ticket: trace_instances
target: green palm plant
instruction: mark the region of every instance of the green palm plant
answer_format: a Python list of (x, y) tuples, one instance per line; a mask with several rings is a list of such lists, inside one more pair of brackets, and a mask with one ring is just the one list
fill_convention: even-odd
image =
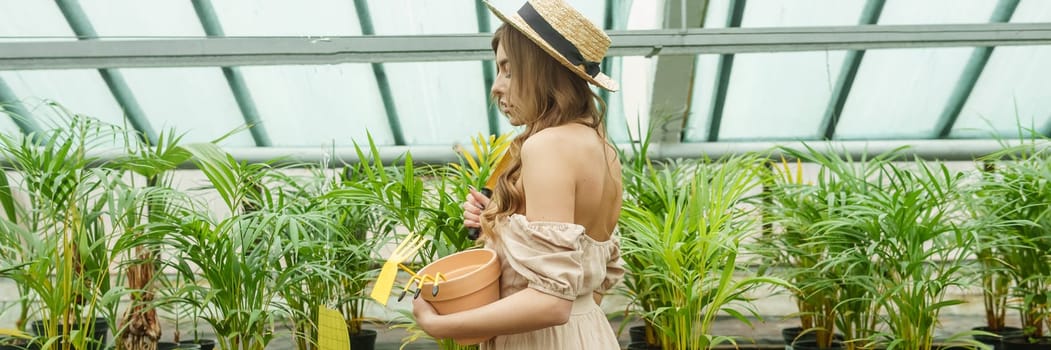
[(636, 299), (652, 304), (642, 314), (655, 326), (663, 349), (704, 349), (735, 340), (729, 337), (711, 335), (711, 327), (717, 314), (725, 312), (746, 323), (750, 322), (744, 313), (759, 317), (746, 293), (764, 284), (787, 285), (783, 280), (771, 277), (752, 276), (747, 271), (745, 277), (735, 276), (741, 270), (736, 263), (741, 241), (757, 230), (757, 223), (750, 209), (742, 205), (747, 196), (759, 183), (758, 158), (753, 155), (727, 157), (718, 163), (704, 161), (684, 162), (660, 169), (652, 169), (638, 177), (644, 187), (653, 189), (653, 199), (661, 204), (665, 211), (652, 211), (650, 206), (626, 200), (621, 218), (623, 257), (638, 260), (641, 264), (628, 263), (625, 267), (634, 278), (649, 289), (636, 291)]
[[(41, 318), (33, 324), (34, 332), (43, 339), (43, 346), (51, 348), (98, 349), (105, 343), (105, 332), (114, 321), (118, 302), (125, 291), (115, 287), (110, 268), (118, 262), (118, 257), (134, 245), (135, 241), (111, 231), (106, 227), (105, 217), (115, 200), (113, 191), (120, 173), (89, 167), (97, 161), (88, 154), (119, 138), (119, 129), (84, 116), (70, 113), (57, 104), (49, 104), (59, 118), (57, 124), (44, 132), (18, 136), (0, 135), (0, 152), (9, 160), (9, 170), (22, 175), (18, 183), (6, 183), (3, 198), (5, 209), (3, 244), (9, 252), (15, 252), (17, 262), (4, 271), (4, 276), (15, 281), (24, 302), (18, 321), (19, 328), (34, 315)], [(14, 188), (28, 197), (21, 205), (10, 200)]]
[[(341, 205), (343, 209), (339, 219), (352, 229), (343, 232), (342, 240), (349, 252), (344, 254), (339, 266), (346, 274), (340, 282), (341, 290), (337, 291), (336, 305), (347, 323), (350, 334), (359, 334), (364, 331), (365, 311), (370, 299), (366, 294), (366, 288), (377, 272), (380, 257), (377, 253), (378, 249), (394, 238), (396, 224), (405, 222), (405, 227), (411, 231), (423, 226), (419, 213), (424, 193), (422, 181), (415, 177), (415, 168), (410, 165), (404, 170), (383, 163), (373, 138), (369, 134), (367, 150), (355, 144), (358, 162), (345, 166), (340, 186), (325, 194), (325, 200)], [(406, 162), (411, 163), (411, 155), (406, 154)]]
[(831, 311), (825, 310), (834, 320), (834, 327), (844, 334), (844, 347), (851, 350), (872, 348), (876, 343), (882, 305), (876, 300), (883, 291), (879, 281), (881, 277), (879, 266), (872, 258), (868, 243), (879, 237), (870, 237), (866, 225), (874, 218), (857, 215), (858, 203), (865, 201), (870, 194), (881, 190), (882, 168), (897, 156), (897, 150), (871, 157), (865, 156), (859, 159), (833, 151), (821, 151), (808, 145), (804, 150), (785, 148), (780, 149), (791, 157), (820, 166), (814, 186), (805, 188), (805, 195), (814, 199), (806, 209), (808, 234), (797, 247), (808, 251), (823, 252), (823, 257), (806, 277), (807, 281), (799, 287), (807, 292), (819, 293), (822, 302), (834, 305)]
[(982, 183), (982, 188), (989, 196), (999, 198), (998, 207), (989, 213), (990, 219), (995, 222), (994, 227), (1004, 233), (1003, 239), (996, 244), (1001, 251), (1004, 270), (1010, 277), (1013, 283), (1013, 294), (1019, 303), (1014, 306), (1019, 309), (1024, 336), (1032, 338), (1044, 337), (1051, 315), (1051, 265), (1047, 252), (1051, 249), (1051, 203), (1051, 186), (1048, 181), (1051, 177), (1051, 164), (1048, 160), (1047, 147), (1039, 146), (1035, 141), (1038, 137), (1034, 136), (1030, 142), (1023, 142), (1020, 146), (1007, 148), (984, 159), (1003, 162), (993, 177), (987, 177)]
[[(883, 276), (879, 282), (885, 284), (880, 289), (885, 291), (877, 300), (886, 309), (888, 348), (931, 349), (934, 344), (935, 330), (941, 309), (964, 302), (956, 299), (946, 300), (948, 289), (962, 286), (967, 281), (963, 272), (977, 241), (974, 230), (966, 227), (969, 223), (961, 219), (964, 212), (959, 189), (963, 174), (950, 172), (944, 164), (930, 165), (916, 158), (913, 163), (919, 169), (907, 170), (887, 163), (884, 190), (870, 193), (869, 201), (860, 202), (861, 217), (879, 218), (869, 221), (870, 237), (882, 233), (881, 237), (870, 246), (880, 264)], [(967, 331), (950, 336), (947, 342), (966, 342), (976, 345), (973, 341), (963, 339), (975, 332)]]
[[(1009, 250), (1011, 236), (1009, 228), (1010, 222), (1000, 217), (1004, 208), (1009, 208), (1014, 204), (1008, 203), (1013, 199), (1007, 198), (997, 191), (1001, 178), (998, 174), (996, 163), (989, 161), (984, 161), (974, 182), (962, 189), (963, 195), (962, 201), (966, 210), (968, 220), (976, 224), (972, 226), (977, 239), (973, 253), (975, 257), (974, 269), (979, 277), (983, 296), (983, 304), (985, 311), (985, 326), (973, 328), (977, 330), (984, 331), (1001, 336), (1019, 335), (1022, 329), (1015, 327), (1008, 327), (1006, 323), (1008, 302), (1013, 284), (1011, 277), (1011, 268), (1003, 258)], [(999, 344), (1000, 340), (988, 335), (978, 336), (994, 344)]]
[(273, 169), (269, 164), (251, 164), (237, 161), (212, 143), (186, 145), (185, 147), (231, 214), (221, 219), (212, 218), (211, 210), (192, 200), (175, 220), (167, 220), (152, 226), (153, 230), (164, 232), (167, 244), (177, 253), (170, 265), (183, 280), (200, 282), (184, 286), (179, 302), (187, 303), (200, 310), (203, 319), (214, 329), (220, 349), (261, 350), (273, 339), (275, 324), (284, 319), (307, 318), (282, 300), (283, 293), (302, 286), (310, 278), (323, 278), (334, 284), (336, 271), (327, 260), (285, 259), (290, 256), (310, 255), (304, 252), (324, 251), (327, 241), (317, 240), (313, 233), (332, 231), (335, 221), (324, 212), (303, 210), (285, 193), (281, 183), (270, 182)]
[(792, 294), (798, 309), (796, 316), (800, 319), (799, 337), (810, 334), (819, 348), (831, 348), (835, 327), (835, 307), (838, 302), (834, 290), (813, 282), (828, 278), (820, 275), (821, 271), (816, 268), (819, 262), (829, 258), (828, 246), (809, 240), (816, 230), (812, 228), (826, 218), (825, 203), (820, 200), (818, 187), (803, 181), (802, 162), (797, 158), (794, 170), (789, 165), (783, 157), (779, 166), (771, 165), (765, 184), (762, 206), (768, 224), (770, 228), (757, 238), (751, 249), (761, 257), (764, 271), (769, 270), (772, 275), (781, 277), (793, 285)]
[[(154, 350), (162, 334), (155, 307), (156, 291), (154, 283), (160, 264), (157, 260), (159, 246), (143, 246), (135, 247), (134, 258), (142, 263), (129, 266), (125, 272), (128, 279), (128, 287), (131, 291), (131, 306), (126, 311), (121, 321), (122, 327), (116, 336), (118, 349)], [(135, 174), (139, 177), (130, 177), (127, 192), (148, 192), (154, 188), (171, 188), (172, 171), (192, 156), (179, 146), (182, 136), (170, 128), (167, 133), (161, 133), (155, 145), (141, 137), (130, 137), (125, 139), (125, 154), (116, 159), (106, 167)], [(162, 212), (171, 209), (166, 197), (149, 193), (140, 197), (145, 199), (124, 207), (125, 211), (112, 213), (115, 229), (125, 230), (125, 234), (144, 235), (145, 223), (161, 220), (164, 216)], [(141, 185), (136, 183), (139, 178), (143, 179)], [(180, 336), (175, 333), (175, 340)]]
[[(664, 164), (653, 162), (648, 153), (650, 148), (654, 130), (659, 130), (658, 126), (670, 118), (654, 118), (645, 135), (636, 140), (632, 139), (630, 143), (630, 152), (617, 148), (618, 156), (622, 164), (622, 182), (624, 190), (624, 203), (630, 203), (660, 215), (666, 214), (665, 202), (658, 197), (658, 189), (653, 187), (658, 183), (654, 178), (657, 169), (676, 167), (676, 161), (672, 160)], [(649, 279), (633, 274), (626, 274), (621, 292), (625, 293), (642, 317), (643, 325), (641, 326), (642, 334), (647, 346), (654, 347), (660, 346), (656, 326), (644, 315), (657, 307), (651, 299)], [(642, 271), (647, 263), (643, 256), (622, 256), (627, 271)], [(672, 173), (676, 183), (684, 183), (685, 172)], [(629, 307), (625, 312), (625, 318), (634, 311)], [(625, 123), (625, 128), (630, 136), (630, 127)], [(639, 130), (641, 124), (636, 124)]]

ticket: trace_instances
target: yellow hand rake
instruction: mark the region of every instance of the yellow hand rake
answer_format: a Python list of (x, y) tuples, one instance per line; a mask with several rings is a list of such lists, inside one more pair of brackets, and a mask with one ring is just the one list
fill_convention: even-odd
[[(391, 294), (399, 266), (405, 267), (401, 263), (415, 255), (425, 242), (422, 237), (411, 233), (403, 242), (398, 245), (388, 258), (383, 266), (379, 275), (374, 285), (370, 296), (376, 301), (385, 306)], [(411, 271), (406, 268), (407, 271)]]

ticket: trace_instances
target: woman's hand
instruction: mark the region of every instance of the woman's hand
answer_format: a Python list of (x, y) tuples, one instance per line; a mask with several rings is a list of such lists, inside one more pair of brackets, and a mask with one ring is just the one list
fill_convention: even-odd
[(489, 204), (490, 200), (488, 197), (472, 188), (465, 201), (463, 204), (464, 214), (463, 213), (465, 227), (480, 227), (480, 217), (482, 210)]
[(422, 298), (415, 298), (413, 302), (413, 312), (417, 325), (428, 334), (436, 338), (441, 338), (441, 336), (436, 334), (435, 323), (434, 321), (440, 316), (431, 304)]

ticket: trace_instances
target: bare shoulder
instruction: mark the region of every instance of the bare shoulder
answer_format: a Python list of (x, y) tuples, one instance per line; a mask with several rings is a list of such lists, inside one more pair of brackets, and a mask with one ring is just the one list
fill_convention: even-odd
[(555, 161), (576, 163), (590, 158), (597, 152), (602, 152), (605, 144), (597, 136), (594, 130), (586, 126), (577, 124), (568, 124), (559, 126), (547, 128), (534, 134), (523, 143), (521, 151), (524, 162), (529, 158), (537, 158), (541, 157)]

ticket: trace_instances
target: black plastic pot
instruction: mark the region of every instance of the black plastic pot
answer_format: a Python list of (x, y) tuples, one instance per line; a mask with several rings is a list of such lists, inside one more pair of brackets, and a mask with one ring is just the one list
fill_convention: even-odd
[[(797, 344), (809, 341), (814, 343), (816, 347), (816, 333), (814, 332), (807, 333), (800, 336), (804, 330), (802, 327), (790, 327), (788, 328), (783, 328), (781, 332), (784, 341), (786, 345), (786, 349), (794, 349), (793, 342)], [(833, 341), (842, 341), (844, 338), (842, 334), (837, 333), (833, 335)]]
[(998, 337), (983, 335), (974, 335), (973, 338), (981, 343), (994, 346), (994, 350), (1003, 350), (1002, 339), (1008, 337), (1018, 336), (1022, 335), (1022, 329), (1015, 327), (1006, 327), (998, 331), (992, 331), (987, 328), (989, 327), (976, 327), (971, 330), (983, 331), (993, 333), (999, 335)]
[(646, 342), (645, 326), (634, 326), (629, 328), (629, 335), (630, 343)]
[(816, 340), (811, 339), (809, 340), (799, 340), (794, 343), (791, 346), (793, 350), (817, 350), (840, 349), (844, 349), (843, 344), (838, 341), (833, 341), (830, 347), (822, 349), (823, 348), (819, 348)]
[(201, 345), (196, 343), (188, 342), (182, 342), (178, 343), (170, 342), (158, 342), (156, 350), (201, 350)]
[(377, 332), (375, 330), (363, 329), (361, 331), (355, 334), (349, 334), (350, 340), (350, 350), (374, 350), (377, 336)]
[[(105, 349), (108, 342), (108, 324), (104, 318), (98, 317), (95, 318), (92, 330), (92, 340), (84, 350), (101, 350)], [(35, 321), (31, 323), (31, 329), (34, 335), (39, 336), (44, 336), (46, 331), (43, 321)], [(69, 331), (80, 329), (80, 323), (74, 323)], [(56, 348), (63, 348), (61, 341), (59, 341), (53, 346)], [(63, 325), (59, 325), (60, 331), (66, 333)]]
[(662, 347), (648, 344), (644, 341), (640, 342), (633, 342), (629, 343), (627, 349), (630, 350), (661, 350)]
[(188, 346), (192, 348), (194, 346), (201, 350), (210, 350), (214, 349), (215, 345), (215, 341), (211, 339), (199, 339), (197, 340), (184, 340), (179, 342), (180, 346)]
[(651, 349), (660, 349), (659, 344), (652, 344), (648, 343), (646, 335), (646, 325), (641, 325), (639, 326), (634, 326), (629, 328), (629, 346), (633, 343), (637, 343), (644, 345), (649, 345)]
[(1023, 336), (1012, 336), (1003, 338), (1003, 350), (1051, 350), (1051, 337), (1030, 338)]

